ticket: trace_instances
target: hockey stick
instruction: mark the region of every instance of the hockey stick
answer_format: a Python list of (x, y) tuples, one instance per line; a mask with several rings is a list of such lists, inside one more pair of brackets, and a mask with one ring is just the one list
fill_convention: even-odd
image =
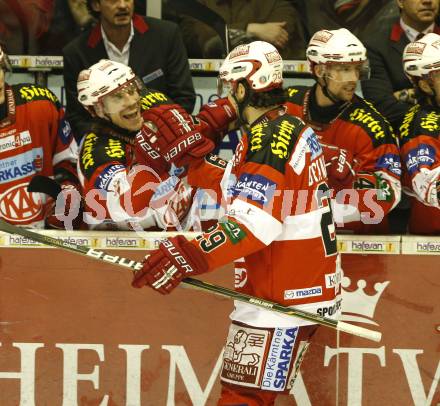
[[(274, 302), (244, 294), (230, 289), (191, 278), (184, 278), (183, 283), (189, 287), (203, 291), (213, 293), (220, 296), (250, 304), (286, 315), (293, 316), (343, 332), (378, 342), (381, 340), (381, 333), (361, 327), (323, 317), (316, 314), (293, 308), (284, 306)], [(0, 230), (10, 234), (17, 234), (42, 244), (60, 248), (101, 261), (129, 269), (135, 272), (142, 268), (142, 263), (130, 259), (115, 255), (111, 255), (107, 252), (78, 245), (12, 225), (0, 219)]]

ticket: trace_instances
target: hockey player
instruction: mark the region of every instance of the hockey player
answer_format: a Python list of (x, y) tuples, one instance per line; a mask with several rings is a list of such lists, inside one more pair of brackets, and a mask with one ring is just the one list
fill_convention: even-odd
[[(128, 66), (109, 60), (102, 60), (81, 73), (78, 78), (78, 99), (94, 118), (92, 127), (82, 140), (78, 170), (86, 202), (85, 221), (91, 228), (140, 229), (164, 229), (182, 226), (180, 222), (184, 219), (191, 204), (193, 192), (190, 187), (185, 186), (180, 178), (185, 169), (187, 156), (203, 157), (214, 148), (214, 143), (206, 137), (227, 127), (228, 122), (235, 120), (231, 109), (224, 101), (204, 109), (200, 114), (203, 123), (195, 122), (182, 107), (172, 103), (163, 93), (142, 87), (141, 83)], [(149, 141), (159, 147), (165, 143), (166, 147), (162, 148), (163, 157), (152, 150)], [(225, 111), (231, 111), (229, 117)]]
[(388, 228), (385, 216), (399, 203), (401, 192), (400, 180), (401, 168), (398, 149), (391, 127), (384, 117), (368, 102), (354, 93), (359, 80), (368, 72), (366, 50), (360, 41), (345, 28), (335, 30), (322, 30), (315, 33), (309, 43), (306, 54), (316, 84), (312, 87), (288, 87), (288, 112), (301, 118), (315, 130), (323, 146), (330, 186), (336, 199), (334, 207), (335, 222), (344, 230), (359, 233), (373, 233), (386, 232)]
[[(238, 115), (244, 124), (246, 131), (231, 161), (227, 163), (211, 154), (204, 159), (193, 159), (189, 165), (188, 180), (191, 185), (217, 190), (227, 202), (226, 216), (210, 229), (191, 242), (180, 236), (164, 240), (156, 250), (144, 260), (143, 267), (134, 277), (133, 286), (139, 288), (146, 285), (163, 294), (168, 294), (186, 277), (208, 272), (235, 260), (235, 286), (238, 291), (335, 318), (340, 307), (338, 278), (336, 264), (337, 256), (335, 231), (328, 194), (327, 178), (322, 150), (314, 131), (299, 119), (286, 113), (282, 74), (283, 62), (276, 48), (267, 42), (257, 41), (236, 48), (228, 55), (220, 70), (219, 86), (230, 88), (229, 97), (236, 102)], [(219, 405), (273, 405), (277, 395), (290, 390), (306, 348), (302, 343), (307, 342), (318, 326), (301, 320), (287, 317), (236, 301), (226, 347), (221, 375), (222, 389)]]
[[(76, 175), (77, 145), (73, 138), (69, 124), (64, 118), (64, 111), (55, 95), (47, 88), (30, 84), (9, 85), (5, 80), (5, 75), (11, 68), (8, 57), (0, 47), (0, 217), (13, 224), (29, 227), (42, 228), (46, 226), (52, 228), (64, 228), (64, 224), (55, 217), (55, 201), (46, 194), (29, 192), (27, 188), (30, 181), (36, 174), (48, 177), (55, 177), (59, 180), (64, 191), (78, 189), (79, 183)], [(68, 199), (67, 204), (73, 203)]]
[(440, 231), (440, 35), (431, 32), (417, 41), (407, 45), (403, 54), (403, 66), (405, 72), (412, 82), (418, 96), (419, 103), (409, 109), (400, 127), (401, 158), (404, 163), (404, 174), (403, 178), (404, 190), (413, 197), (409, 225), (409, 232), (416, 234), (424, 234), (439, 235)]

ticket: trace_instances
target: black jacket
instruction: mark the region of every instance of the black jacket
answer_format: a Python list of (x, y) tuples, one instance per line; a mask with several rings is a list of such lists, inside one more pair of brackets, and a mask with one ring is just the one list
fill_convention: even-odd
[[(396, 91), (408, 88), (412, 88), (412, 84), (405, 75), (402, 64), (402, 57), (405, 46), (410, 43), (400, 24), (399, 19), (390, 25), (386, 24), (382, 24), (382, 28), (371, 34), (368, 41), (366, 41), (367, 55), (369, 60), (371, 71), (371, 76), (369, 80), (362, 81), (362, 88), (363, 96), (368, 100), (372, 101), (374, 105), (391, 123), (393, 128), (397, 130), (406, 112), (411, 106), (410, 104), (398, 101), (393, 94)], [(435, 32), (440, 34), (440, 29), (436, 25)]]
[[(178, 26), (174, 23), (149, 17), (142, 17), (135, 14), (133, 18), (134, 36), (130, 44), (129, 65), (148, 87), (162, 91), (190, 112), (194, 109), (195, 95), (186, 52)], [(101, 33), (101, 26), (98, 24), (71, 42), (63, 49), (64, 63), (64, 81), (67, 99), (66, 116), (79, 140), (87, 129), (90, 116), (77, 100), (77, 78), (80, 71), (87, 68), (102, 59), (108, 59)]]

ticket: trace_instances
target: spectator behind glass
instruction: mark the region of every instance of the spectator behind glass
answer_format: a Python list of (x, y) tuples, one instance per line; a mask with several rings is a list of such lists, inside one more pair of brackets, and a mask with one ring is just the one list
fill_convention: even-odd
[(347, 28), (363, 42), (363, 35), (372, 22), (384, 14), (388, 14), (393, 11), (388, 5), (393, 4), (394, 0), (291, 0), (297, 5), (297, 9), (301, 11), (306, 21), (307, 33), (308, 39), (314, 33), (325, 27), (327, 29)]
[(360, 40), (344, 28), (336, 30), (321, 30), (314, 34), (307, 49), (307, 56), (312, 74), (316, 82), (313, 87), (297, 86), (287, 88), (288, 98), (286, 105), (289, 113), (299, 117), (314, 129), (322, 145), (328, 177), (328, 184), (333, 190), (334, 201), (333, 212), (339, 231), (361, 234), (380, 234), (389, 232), (388, 213), (393, 210), (400, 200), (401, 192), (400, 176), (401, 167), (398, 147), (391, 127), (387, 121), (371, 104), (355, 94), (357, 82), (368, 72), (366, 50)]
[(78, 140), (82, 138), (83, 134), (89, 127), (87, 123), (89, 116), (77, 100), (77, 94), (76, 83), (79, 72), (102, 59), (109, 59), (129, 65), (144, 84), (167, 94), (175, 101), (191, 112), (195, 102), (195, 95), (186, 52), (177, 24), (148, 17), (143, 17), (134, 13), (134, 0), (87, 0), (87, 5), (93, 16), (98, 19), (98, 24), (85, 32), (66, 46), (63, 50), (64, 62), (64, 81), (66, 89), (67, 103), (67, 115)]
[[(270, 43), (277, 47), (284, 59), (305, 59), (305, 41), (303, 31), (297, 11), (289, 1), (281, 0), (198, 0), (218, 14), (224, 19), (229, 29), (230, 48), (259, 39)], [(212, 28), (200, 21), (188, 16), (183, 16), (181, 24), (182, 32), (190, 57), (200, 58), (222, 58), (224, 51), (220, 38)]]
[(95, 21), (88, 9), (86, 4), (86, 0), (55, 0), (54, 15), (49, 29), (42, 37), (40, 41), (40, 54), (49, 55), (60, 55), (63, 47), (78, 36), (83, 31), (90, 27)]
[(409, 223), (409, 231), (414, 234), (421, 234), (440, 235), (440, 69), (440, 53), (439, 49), (440, 35), (431, 32), (421, 39), (406, 46), (403, 56), (403, 64), (405, 72), (409, 77), (419, 95), (419, 103), (409, 109), (400, 128), (401, 157), (404, 164), (404, 174), (403, 179), (405, 190), (412, 198), (411, 212)]
[(371, 71), (370, 79), (362, 82), (362, 91), (365, 98), (371, 100), (375, 106), (391, 123), (394, 128), (398, 128), (408, 108), (415, 103), (413, 87), (404, 73), (401, 62), (403, 50), (408, 43), (415, 40), (422, 33), (436, 32), (440, 34), (440, 28), (434, 22), (439, 9), (439, 0), (396, 0), (400, 10), (400, 18), (381, 23), (368, 37), (366, 44)]
[[(10, 70), (10, 64), (7, 56), (0, 47), (0, 131), (1, 147), (0, 156), (2, 181), (0, 183), (0, 217), (9, 223), (27, 227), (41, 228), (45, 227), (60, 228), (78, 226), (81, 218), (76, 216), (79, 212), (79, 184), (76, 174), (77, 147), (72, 135), (69, 124), (64, 117), (64, 110), (56, 97), (49, 89), (25, 83), (9, 85), (5, 79), (6, 72)], [(59, 182), (67, 205), (55, 207), (54, 200), (44, 193), (28, 192), (29, 183), (35, 175), (55, 177)], [(66, 214), (70, 219), (70, 223), (65, 223), (55, 216), (55, 208), (59, 214)], [(70, 195), (76, 191), (77, 200)], [(76, 210), (72, 210), (76, 203)], [(64, 193), (70, 194), (69, 198)]]
[(8, 54), (29, 54), (34, 55), (38, 54), (40, 50), (38, 42), (41, 37), (48, 29), (52, 18), (54, 5), (54, 0), (0, 0), (0, 40), (7, 45)]

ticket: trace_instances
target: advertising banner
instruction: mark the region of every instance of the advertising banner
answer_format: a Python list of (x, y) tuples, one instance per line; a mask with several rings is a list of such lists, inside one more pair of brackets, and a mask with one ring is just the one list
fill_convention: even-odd
[[(13, 236), (1, 235), (0, 333), (0, 406), (68, 406), (72, 405), (132, 406), (215, 405), (220, 392), (219, 377), (229, 324), (228, 316), (233, 307), (233, 301), (181, 287), (165, 298), (148, 289), (132, 289), (130, 272), (66, 252), (29, 245)], [(439, 348), (440, 332), (439, 289), (440, 281), (437, 255), (402, 254), (401, 237), (388, 237), (395, 242), (383, 242), (383, 253), (367, 253), (370, 248), (378, 249), (373, 240), (346, 237), (339, 242), (347, 248), (364, 246), (364, 252), (343, 254), (343, 321), (382, 332), (382, 342), (376, 343), (341, 333), (339, 338), (334, 331), (322, 326), (315, 335), (291, 394), (278, 398), (276, 406), (299, 405), (365, 405), (369, 406), (436, 405), (440, 402), (440, 363)], [(127, 233), (104, 236), (77, 232), (70, 238), (74, 241), (107, 249), (118, 247), (117, 254), (139, 260), (160, 241), (160, 234), (149, 239), (127, 238)], [(200, 278), (206, 281), (229, 287), (234, 285), (231, 265)]]

